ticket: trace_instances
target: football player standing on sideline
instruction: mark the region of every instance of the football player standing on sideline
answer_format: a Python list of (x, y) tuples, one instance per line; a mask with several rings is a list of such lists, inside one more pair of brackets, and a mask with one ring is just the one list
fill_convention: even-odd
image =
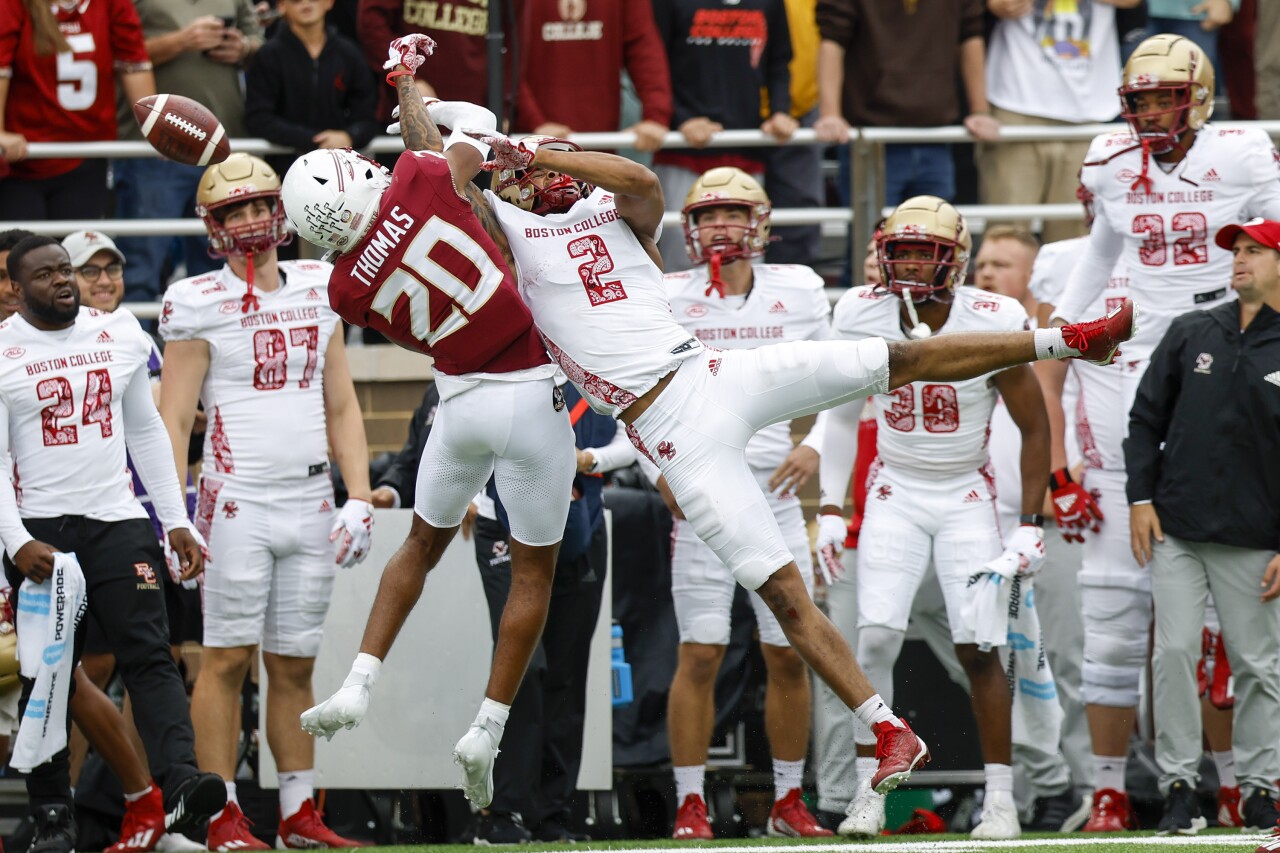
[[(167, 543), (184, 579), (195, 578), (204, 568), (203, 543), (191, 530), (167, 435), (154, 405), (147, 365), (153, 344), (131, 314), (82, 308), (68, 252), (52, 238), (34, 235), (19, 242), (10, 252), (6, 264), (20, 299), (20, 311), (0, 325), (0, 447), (7, 451), (0, 466), (0, 533), (6, 549), (6, 575), (16, 589), (25, 583), (42, 584), (52, 576), (56, 552), (75, 553), (82, 567), (88, 608), (109, 641), (128, 692), (147, 699), (136, 706), (135, 715), (155, 775), (167, 793), (164, 809), (171, 815), (170, 832), (195, 829), (225, 803), (225, 789), (215, 774), (198, 772), (185, 687), (170, 653), (160, 572), (166, 571), (165, 557), (148, 517), (133, 492), (125, 445), (167, 532)], [(68, 751), (65, 747), (31, 771), (26, 781), (37, 828), (30, 849), (39, 853), (70, 853), (77, 841), (71, 801)], [(64, 719), (69, 734), (71, 716), (65, 708), (46, 708), (46, 720)], [(24, 678), (24, 709), (35, 682)], [(72, 667), (83, 642), (76, 637)]]
[(634, 444), (661, 469), (663, 481), (692, 528), (746, 588), (759, 591), (796, 651), (877, 736), (880, 763), (871, 787), (883, 793), (895, 787), (928, 757), (925, 745), (873, 690), (843, 638), (814, 604), (775, 519), (746, 461), (745, 443), (763, 427), (928, 378), (947, 383), (1042, 358), (1083, 357), (1106, 361), (1134, 329), (1133, 304), (1126, 303), (1105, 319), (1064, 329), (946, 336), (933, 341), (802, 341), (724, 352), (705, 346), (675, 323), (661, 278), (654, 238), (664, 212), (661, 185), (649, 169), (613, 154), (580, 151), (564, 140), (530, 146), (493, 134), (480, 136), (497, 152), (486, 168), (497, 171), (499, 193), (486, 195), (519, 265), (522, 294), (551, 353), (596, 409), (622, 419)]
[[(300, 157), (285, 176), (284, 198), (289, 220), (305, 239), (337, 254), (328, 299), (347, 322), (374, 329), (405, 348), (431, 356), (441, 401), (419, 465), (413, 522), (407, 540), (385, 567), (356, 660), (343, 688), (301, 717), (306, 732), (328, 737), (363, 720), (372, 687), (397, 634), (422, 593), (427, 573), (438, 563), (475, 497), (493, 474), (510, 521), (512, 573), (485, 695), (474, 723), (455, 747), (454, 758), (463, 768), (465, 796), (480, 809), (493, 799), (493, 764), (512, 703), (542, 633), (550, 600), (558, 548), (565, 528), (576, 467), (574, 433), (547, 354), (520, 299), (508, 259), (481, 226), (473, 209), (493, 218), (470, 179), (477, 173), (487, 147), (457, 132), (446, 142), (425, 110), (411, 73), (435, 47), (431, 39), (417, 34), (391, 43), (388, 80), (397, 85), (406, 153), (392, 172), (348, 150), (318, 150)], [(458, 102), (436, 102), (451, 126), (495, 128), (496, 117), (485, 109)]]
[[(719, 166), (696, 178), (683, 207), (685, 244), (694, 269), (664, 276), (673, 313), (682, 327), (709, 346), (736, 350), (771, 341), (826, 339), (829, 335), (830, 310), (821, 278), (804, 266), (751, 263), (763, 256), (770, 241), (770, 200), (759, 183), (742, 169)], [(679, 657), (668, 699), (668, 728), (679, 809), (673, 835), (677, 839), (711, 839), (704, 795), (705, 764), (714, 726), (714, 686), (730, 637), (730, 617), (735, 589), (733, 573), (678, 515), (680, 509), (669, 502), (676, 518), (672, 541), (672, 593), (680, 636)], [(768, 836), (828, 836), (832, 833), (818, 824), (801, 799), (801, 787), (810, 729), (810, 689), (806, 666), (757, 592), (750, 592), (766, 668), (765, 723), (773, 759), (775, 801), (767, 823)], [(820, 431), (817, 427), (799, 447), (792, 447), (790, 421), (782, 420), (754, 435), (746, 447), (747, 462), (795, 558), (806, 588), (812, 594), (813, 572), (806, 525), (796, 491), (817, 469)]]
[[(1214, 69), (1198, 46), (1187, 38), (1160, 34), (1144, 40), (1126, 62), (1120, 93), (1122, 114), (1131, 129), (1095, 137), (1081, 172), (1081, 183), (1092, 196), (1095, 215), (1084, 254), (1074, 270), (1053, 316), (1069, 321), (1084, 315), (1113, 279), (1118, 263), (1127, 272), (1130, 293), (1143, 307), (1143, 329), (1124, 349), (1122, 364), (1114, 378), (1115, 391), (1102, 413), (1119, 418), (1118, 439), (1151, 355), (1175, 317), (1188, 311), (1209, 309), (1236, 298), (1230, 287), (1230, 254), (1209, 239), (1217, 230), (1255, 215), (1280, 220), (1280, 162), (1266, 131), (1253, 128), (1217, 129), (1208, 124), (1213, 108)], [(1095, 780), (1094, 807), (1085, 831), (1116, 831), (1130, 827), (1132, 814), (1124, 783), (1129, 739), (1134, 723), (1152, 613), (1150, 573), (1133, 559), (1129, 541), (1124, 477), (1093, 470), (1090, 487), (1099, 489), (1105, 524), (1114, 526), (1098, 540), (1100, 555), (1086, 551), (1080, 580), (1086, 640), (1082, 690), (1093, 743)], [(1100, 453), (1122, 460), (1120, 448), (1114, 444)], [(1093, 396), (1090, 380), (1081, 380), (1087, 396)]]
[[(969, 578), (981, 571), (996, 571), (1011, 580), (1015, 574), (1034, 575), (1044, 558), (1042, 509), (1049, 473), (1049, 426), (1040, 389), (1030, 365), (1019, 365), (956, 382), (906, 383), (876, 401), (878, 462), (867, 481), (870, 495), (859, 538), (857, 580), (858, 622), (857, 657), (882, 695), (893, 696), (893, 669), (905, 637), (911, 605), (932, 559), (943, 593), (957, 656), (967, 675), (985, 764), (986, 788), (982, 819), (971, 835), (986, 840), (1017, 838), (1022, 831), (1012, 793), (1010, 688), (996, 648), (979, 649), (976, 624), (963, 614), (974, 591)], [(1015, 299), (963, 286), (972, 240), (962, 217), (950, 204), (935, 196), (917, 196), (896, 207), (875, 240), (883, 284), (856, 288), (842, 297), (834, 312), (833, 334), (852, 341), (875, 337), (893, 341), (922, 340), (963, 331), (1015, 331), (1028, 328), (1027, 313)], [(987, 436), (997, 396), (1002, 398), (1021, 435), (1021, 524), (1002, 537), (995, 503), (994, 476), (988, 455)], [(874, 733), (858, 728), (858, 790), (839, 829), (842, 835), (875, 837), (884, 827), (884, 797), (871, 786), (876, 754)], [(831, 439), (822, 447), (822, 495), (845, 495), (853, 467), (855, 443), (846, 437), (856, 432), (864, 401), (859, 398), (832, 411)], [(824, 500), (820, 524), (845, 530), (842, 506)], [(843, 569), (833, 558), (831, 572)]]
[[(313, 802), (314, 741), (296, 727), (297, 716), (314, 702), (311, 681), (336, 570), (358, 564), (370, 547), (372, 527), (367, 441), (337, 316), (328, 305), (327, 288), (331, 267), (323, 262), (278, 262), (275, 248), (287, 239), (278, 176), (262, 159), (238, 153), (204, 171), (197, 191), (197, 211), (204, 221), (213, 251), (228, 260), (220, 270), (174, 283), (165, 294), (159, 329), (166, 342), (159, 403), (179, 470), (183, 470), (198, 399), (208, 419), (195, 522), (209, 543), (210, 558), (203, 589), (204, 613), (203, 660), (191, 700), (200, 765), (224, 778), (229, 802), (209, 826), (210, 850), (268, 849), (252, 834), (237, 801), (234, 781), (241, 723), (240, 698), (243, 682), (260, 644), (267, 673), (267, 742), (279, 769), (281, 813), (277, 842), (282, 847), (352, 847), (362, 843), (341, 838), (325, 826)], [(328, 452), (331, 447), (351, 496), (340, 511), (335, 507)]]

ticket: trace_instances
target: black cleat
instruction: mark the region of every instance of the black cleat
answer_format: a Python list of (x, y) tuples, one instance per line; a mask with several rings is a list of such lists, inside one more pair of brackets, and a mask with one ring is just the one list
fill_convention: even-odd
[(1157, 834), (1162, 836), (1174, 833), (1181, 835), (1193, 835), (1207, 826), (1207, 819), (1203, 816), (1195, 791), (1186, 781), (1178, 780), (1172, 783), (1166, 796), (1164, 812), (1158, 826)]
[(47, 804), (34, 811), (35, 831), (27, 853), (74, 853), (77, 835), (74, 813), (67, 804)]
[(166, 803), (166, 831), (171, 834), (183, 834), (199, 828), (202, 824), (226, 806), (226, 784), (220, 776), (214, 773), (198, 773), (181, 782)]
[(1275, 801), (1270, 792), (1262, 789), (1255, 789), (1244, 802), (1241, 808), (1241, 814), (1244, 832), (1275, 832), (1280, 826), (1280, 813), (1277, 809)]

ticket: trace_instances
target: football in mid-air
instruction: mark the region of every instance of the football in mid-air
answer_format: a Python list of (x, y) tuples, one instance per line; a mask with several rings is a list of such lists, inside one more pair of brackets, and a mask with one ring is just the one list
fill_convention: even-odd
[(198, 102), (186, 97), (170, 94), (159, 94), (141, 98), (133, 106), (134, 115), (149, 143), (166, 158), (189, 165), (205, 166), (225, 160), (231, 152), (224, 126), (210, 110)]

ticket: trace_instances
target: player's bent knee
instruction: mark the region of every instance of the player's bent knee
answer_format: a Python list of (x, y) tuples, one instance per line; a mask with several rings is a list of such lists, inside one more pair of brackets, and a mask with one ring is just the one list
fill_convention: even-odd
[(905, 632), (883, 626), (869, 625), (858, 628), (857, 659), (864, 667), (877, 664), (892, 667), (900, 652), (905, 638)]

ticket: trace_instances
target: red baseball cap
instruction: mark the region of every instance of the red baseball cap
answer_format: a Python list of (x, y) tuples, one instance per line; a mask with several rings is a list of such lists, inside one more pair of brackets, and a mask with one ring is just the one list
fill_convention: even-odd
[(1243, 224), (1229, 224), (1218, 231), (1215, 237), (1215, 243), (1220, 247), (1227, 250), (1231, 250), (1238, 235), (1242, 233), (1246, 234), (1263, 246), (1274, 249), (1280, 250), (1280, 222), (1258, 218), (1254, 218)]

